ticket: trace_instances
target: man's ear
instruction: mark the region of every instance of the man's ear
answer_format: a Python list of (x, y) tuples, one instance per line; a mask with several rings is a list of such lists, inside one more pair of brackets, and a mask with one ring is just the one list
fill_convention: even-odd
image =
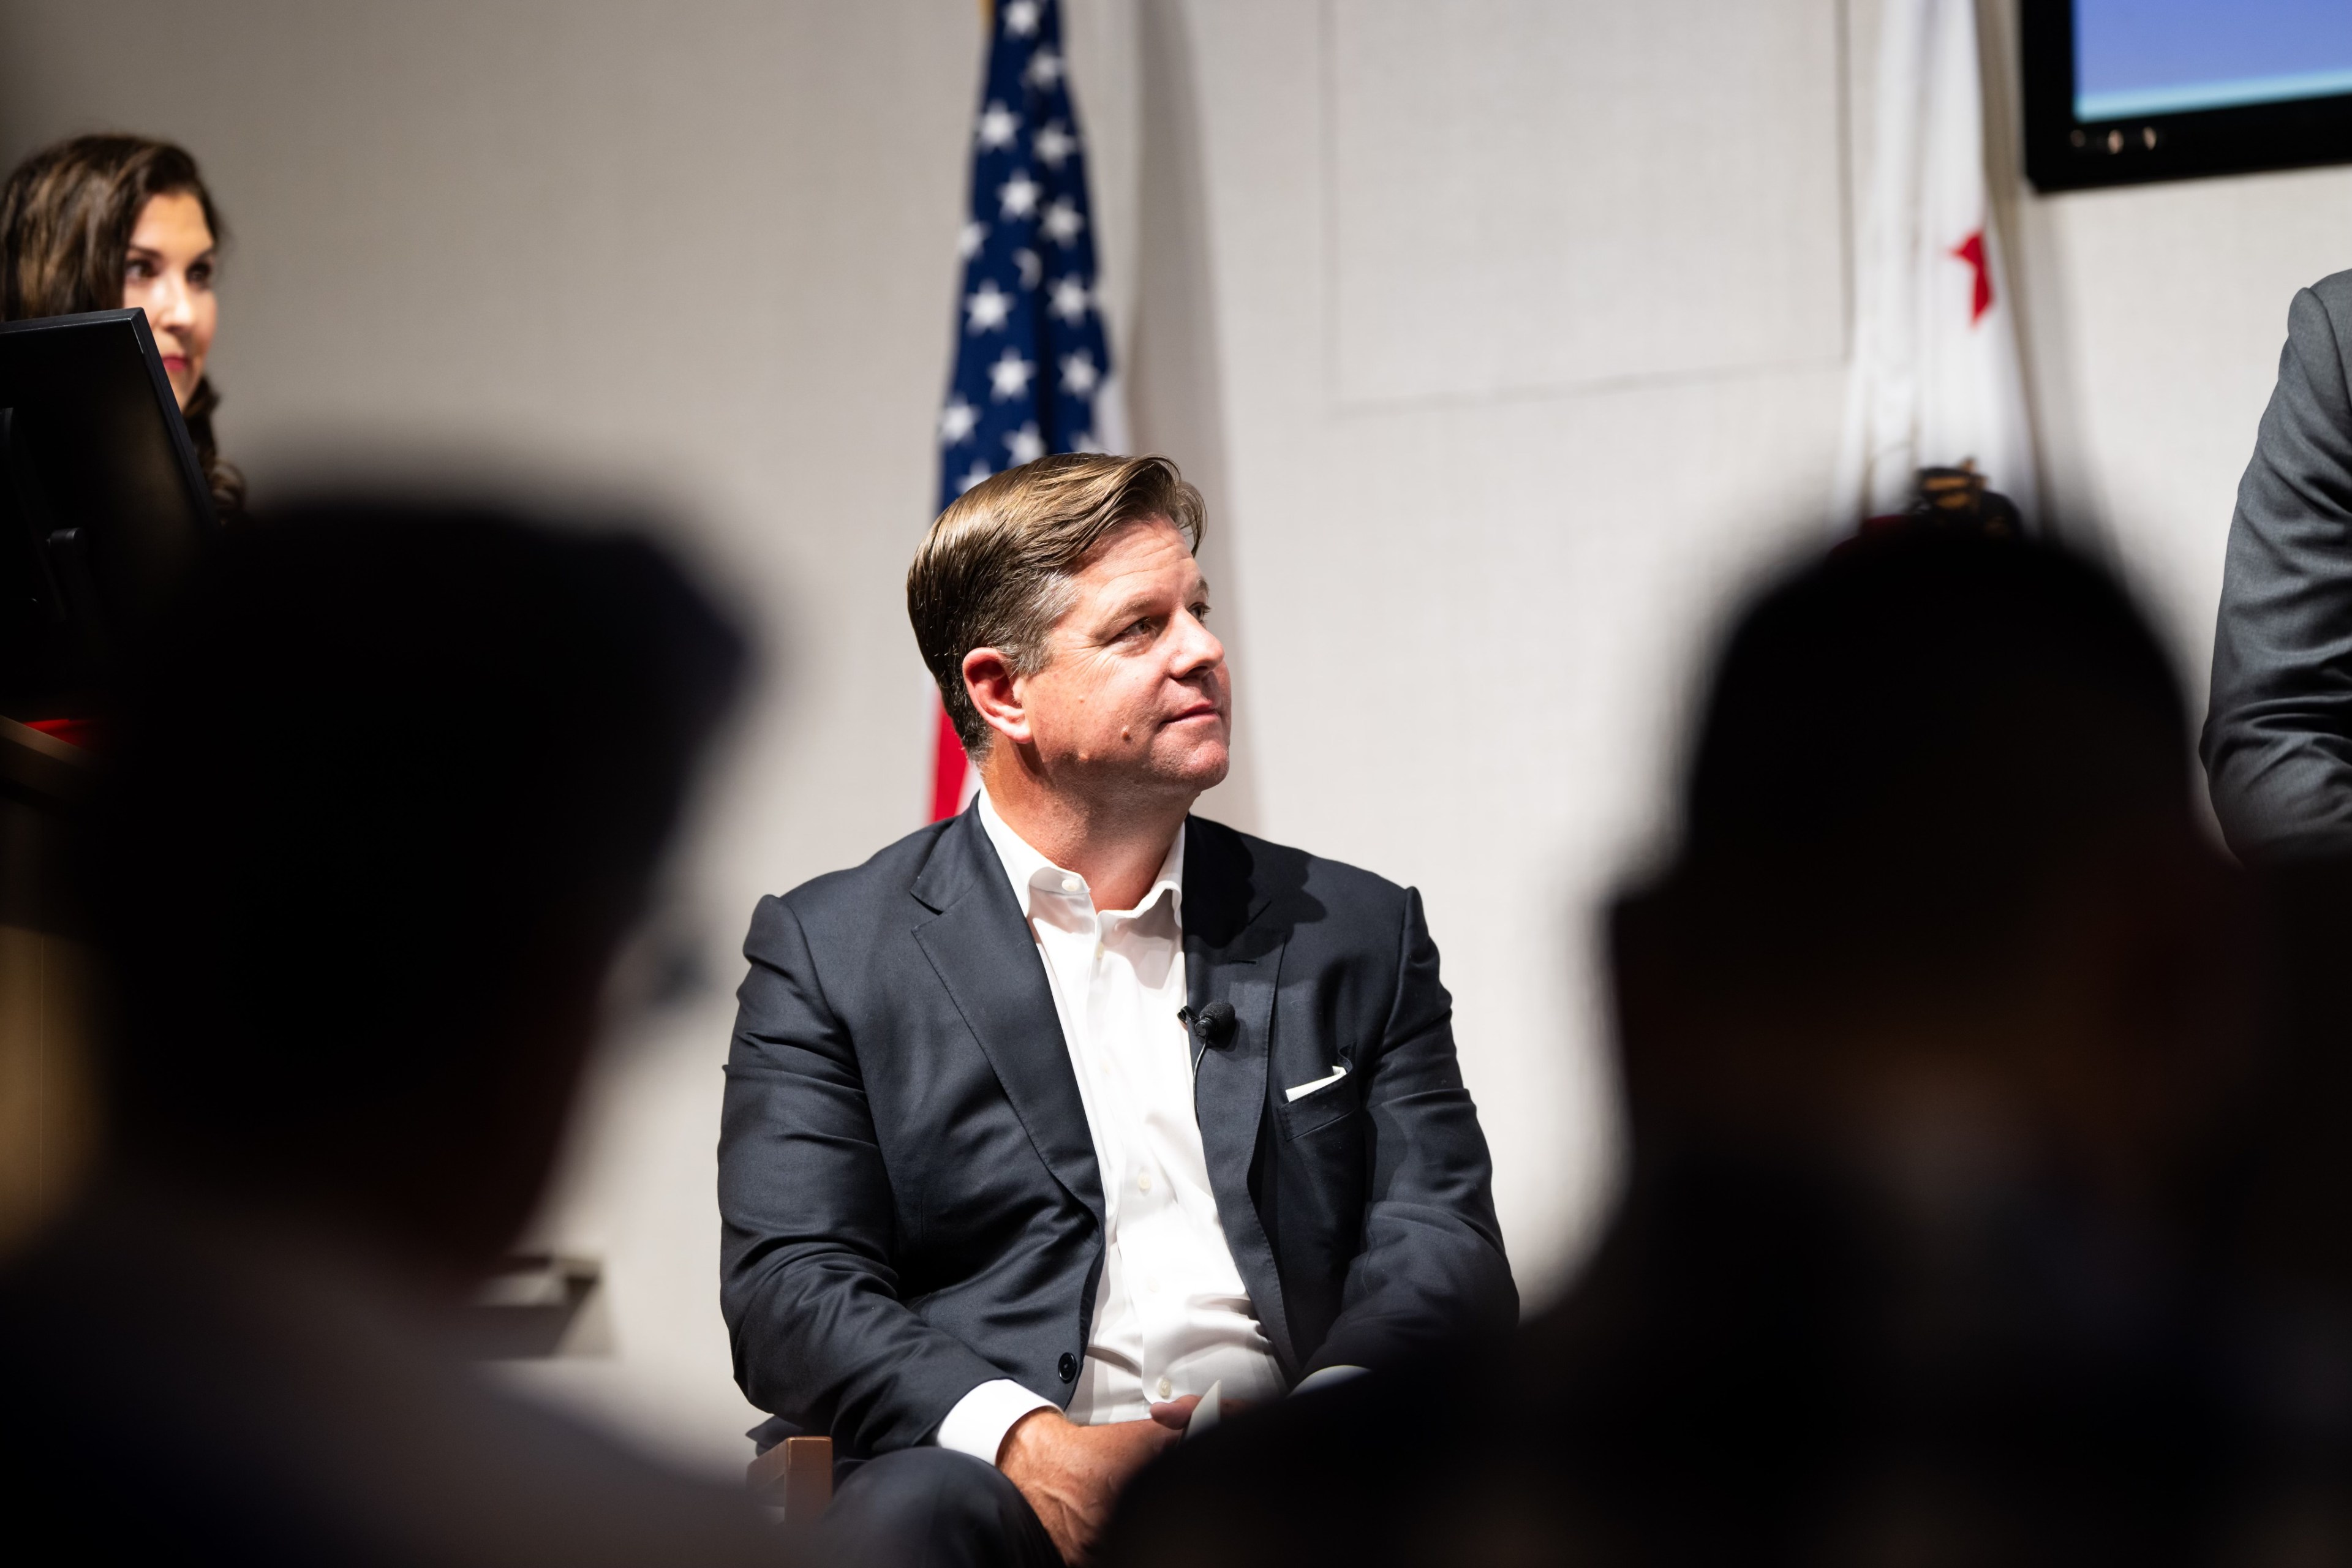
[(976, 647), (966, 654), (961, 668), (970, 697), (984, 721), (1014, 744), (1028, 744), (1033, 735), (1021, 686), (1002, 651), (992, 647)]

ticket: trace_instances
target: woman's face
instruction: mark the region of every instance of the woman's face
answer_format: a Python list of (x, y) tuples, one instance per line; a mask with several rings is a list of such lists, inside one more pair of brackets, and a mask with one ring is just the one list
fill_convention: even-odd
[(192, 193), (175, 192), (151, 196), (138, 216), (126, 257), (122, 306), (144, 310), (179, 405), (184, 411), (204, 374), (217, 320), (217, 301), (213, 288), (216, 261), (214, 238), (200, 202)]

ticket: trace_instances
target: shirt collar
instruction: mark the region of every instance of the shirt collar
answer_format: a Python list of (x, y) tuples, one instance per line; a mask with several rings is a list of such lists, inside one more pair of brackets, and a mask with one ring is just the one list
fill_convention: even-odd
[[(1037, 895), (1090, 899), (1090, 890), (1082, 878), (1056, 865), (1020, 837), (998, 814), (984, 787), (978, 792), (978, 816), (1007, 875), (1024, 920), (1034, 919), (1034, 898)], [(1181, 927), (1183, 887), (1183, 861), (1187, 826), (1181, 823), (1152, 885), (1135, 907), (1148, 910), (1166, 892), (1172, 910)]]

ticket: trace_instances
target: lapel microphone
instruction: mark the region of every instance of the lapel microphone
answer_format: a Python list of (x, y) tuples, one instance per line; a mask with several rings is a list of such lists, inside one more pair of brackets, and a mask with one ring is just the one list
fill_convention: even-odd
[(1219, 1001), (1209, 1004), (1196, 1014), (1189, 1006), (1180, 1010), (1179, 1016), (1200, 1047), (1221, 1048), (1230, 1043), (1236, 1027), (1235, 1011), (1230, 1003)]

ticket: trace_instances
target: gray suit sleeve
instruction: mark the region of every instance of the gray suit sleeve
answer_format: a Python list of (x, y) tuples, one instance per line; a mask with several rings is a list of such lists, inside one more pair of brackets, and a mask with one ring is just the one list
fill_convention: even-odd
[(2352, 271), (2331, 277), (2294, 296), (2276, 386), (2262, 421), (2255, 451), (2242, 481), (2230, 534), (2215, 644), (2210, 710), (2200, 747), (2217, 815), (2231, 847), (2247, 860), (2352, 845), (2352, 389), (2347, 389), (2347, 350), (2352, 348)]
[(852, 1454), (877, 1454), (922, 1443), (965, 1393), (1005, 1373), (950, 1335), (924, 1322), (903, 1301), (893, 1260), (894, 1200), (852, 1039), (827, 1001), (804, 932), (789, 905), (770, 897), (760, 902), (745, 948), (751, 970), (743, 985), (727, 1073), (719, 1165), (722, 1236), (722, 1307), (731, 1335), (737, 1380), (751, 1402), (806, 1428), (832, 1434)]

